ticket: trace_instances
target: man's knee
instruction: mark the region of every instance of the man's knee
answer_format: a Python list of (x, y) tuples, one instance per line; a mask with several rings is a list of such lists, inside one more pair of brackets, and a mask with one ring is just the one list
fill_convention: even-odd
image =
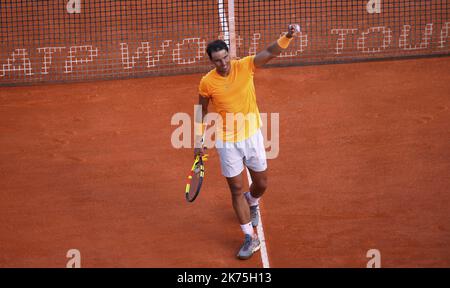
[(267, 188), (267, 177), (266, 173), (262, 173), (260, 174), (254, 176), (256, 177), (252, 177), (253, 183), (253, 184), (258, 191), (264, 192)]
[(243, 184), (241, 183), (232, 183), (228, 185), (230, 186), (229, 187), (231, 191), (231, 193), (235, 196), (237, 196), (243, 193)]
[(263, 178), (258, 179), (253, 182), (253, 183), (258, 191), (264, 192), (267, 188), (268, 184), (267, 177), (263, 177)]

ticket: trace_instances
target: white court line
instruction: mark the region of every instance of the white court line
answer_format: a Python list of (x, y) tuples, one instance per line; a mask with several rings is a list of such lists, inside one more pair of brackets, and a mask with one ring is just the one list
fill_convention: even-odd
[(225, 6), (223, 0), (218, 0), (218, 7), (220, 24), (222, 32), (224, 35), (224, 40), (229, 46), (229, 52), (231, 59), (236, 59), (236, 42), (235, 27), (234, 4), (234, 0), (228, 0), (228, 18), (225, 12)]
[(224, 37), (224, 40), (229, 46), (230, 42), (229, 31), (228, 26), (227, 17), (225, 13), (225, 9), (224, 5), (223, 0), (218, 0), (218, 5), (219, 17), (221, 29), (222, 32)]
[[(261, 214), (261, 210), (260, 208), (259, 219), (259, 224), (257, 227), (257, 233), (261, 243), (261, 249), (260, 247), (261, 254), (261, 258), (263, 266), (263, 268), (270, 268), (269, 260), (266, 246), (266, 242), (264, 233), (262, 219)], [(247, 175), (249, 186), (253, 183), (252, 182), (248, 169), (246, 168)]]
[(235, 59), (237, 51), (236, 50), (236, 42), (235, 23), (235, 18), (234, 9), (235, 11), (234, 4), (234, 0), (229, 0), (228, 3), (228, 17), (229, 25), (230, 49), (230, 55), (231, 59)]
[[(228, 18), (225, 13), (225, 9), (223, 0), (218, 0), (218, 7), (221, 29), (224, 34), (224, 41), (229, 44), (230, 51), (230, 56), (233, 60), (236, 56), (235, 24), (234, 7), (234, 0), (228, 0)], [(259, 219), (259, 224), (257, 227), (257, 233), (261, 243), (261, 247), (260, 249), (263, 268), (270, 268), (267, 250), (266, 243), (261, 215), (261, 210), (260, 208)], [(249, 186), (253, 183), (252, 182), (248, 169), (246, 168)]]

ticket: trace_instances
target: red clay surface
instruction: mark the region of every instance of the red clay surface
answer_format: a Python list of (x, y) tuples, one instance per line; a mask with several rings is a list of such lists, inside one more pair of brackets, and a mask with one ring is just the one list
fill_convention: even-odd
[[(259, 252), (249, 261), (237, 261), (235, 254), (243, 238), (231, 206), (230, 195), (219, 169), (219, 160), (215, 151), (211, 151), (204, 188), (195, 203), (189, 205), (184, 199), (185, 178), (192, 161), (192, 149), (173, 149), (170, 139), (175, 127), (170, 125), (172, 114), (179, 112), (192, 113), (201, 74), (195, 75), (60, 85), (0, 88), (0, 267), (66, 267), (66, 252), (73, 248), (81, 251), (81, 267), (262, 267)], [(260, 69), (254, 78), (261, 112), (280, 113), (280, 153), (277, 159), (269, 161), (269, 188), (262, 204), (262, 215), (271, 267), (366, 267), (366, 252), (373, 248), (380, 250), (382, 267), (450, 267), (450, 176), (450, 57), (429, 59), (290, 68)]]

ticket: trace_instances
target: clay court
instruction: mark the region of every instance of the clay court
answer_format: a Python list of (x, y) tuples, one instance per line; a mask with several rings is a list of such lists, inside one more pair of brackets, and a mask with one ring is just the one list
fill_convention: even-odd
[[(0, 264), (4, 267), (65, 267), (67, 250), (74, 248), (81, 252), (83, 267), (263, 267), (258, 253), (247, 263), (233, 258), (242, 238), (231, 205), (228, 187), (220, 173), (218, 157), (213, 149), (207, 165), (205, 184), (199, 198), (190, 205), (184, 199), (185, 176), (192, 160), (192, 149), (173, 149), (170, 136), (176, 127), (170, 125), (172, 114), (182, 111), (192, 114), (200, 74), (195, 75), (43, 86), (2, 88), (0, 102), (1, 116), (1, 226)], [(280, 114), (280, 150), (278, 158), (269, 161), (269, 188), (262, 204), (262, 216), (271, 267), (365, 267), (367, 250), (374, 248), (381, 252), (383, 267), (449, 267), (450, 224), (448, 220), (450, 213), (450, 143), (450, 58), (429, 59), (288, 68), (272, 68), (258, 71), (255, 80), (261, 112)]]
[[(232, 208), (230, 192), (220, 171), (219, 159), (215, 150), (211, 149), (202, 191), (195, 203), (187, 203), (184, 197), (185, 179), (192, 162), (193, 152), (190, 148), (175, 149), (170, 140), (177, 125), (171, 125), (172, 116), (183, 111), (192, 116), (198, 95), (198, 84), (204, 73), (73, 83), (40, 83), (35, 86), (0, 87), (0, 267), (66, 267), (68, 249), (80, 250), (82, 267), (264, 267), (259, 251), (248, 261), (236, 260), (235, 255), (242, 242), (242, 234)], [(368, 249), (380, 250), (382, 267), (450, 267), (450, 261), (450, 69), (450, 57), (424, 58), (310, 66), (272, 67), (256, 70), (255, 83), (260, 112), (279, 113), (279, 153), (277, 158), (269, 160), (269, 187), (261, 205), (265, 242), (270, 267), (366, 267)]]

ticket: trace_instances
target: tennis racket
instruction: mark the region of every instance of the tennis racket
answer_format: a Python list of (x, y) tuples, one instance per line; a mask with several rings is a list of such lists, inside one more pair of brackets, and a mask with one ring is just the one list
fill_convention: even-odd
[(203, 164), (204, 158), (206, 156), (203, 156), (197, 155), (194, 161), (194, 163), (188, 176), (185, 192), (185, 196), (187, 201), (189, 202), (193, 202), (197, 197), (200, 192), (204, 177), (205, 173), (204, 162)]
[[(185, 197), (188, 202), (193, 202), (197, 197), (200, 192), (204, 177), (205, 173), (204, 161), (207, 161), (207, 153), (202, 155), (196, 155), (194, 162), (190, 171), (187, 178), (187, 182), (185, 190)], [(202, 135), (201, 142), (201, 148), (204, 152), (204, 148), (203, 146), (206, 132), (206, 128)]]

